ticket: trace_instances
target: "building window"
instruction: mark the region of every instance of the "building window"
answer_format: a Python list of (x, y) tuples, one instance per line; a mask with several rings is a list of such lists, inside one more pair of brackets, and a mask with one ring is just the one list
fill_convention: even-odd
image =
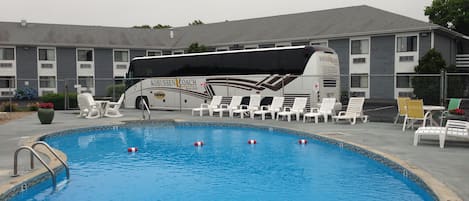
[(396, 88), (412, 88), (411, 80), (411, 76), (403, 76), (397, 75), (396, 80)]
[(15, 57), (14, 48), (1, 48), (0, 46), (0, 60), (15, 60)]
[(368, 74), (351, 74), (351, 88), (368, 88)]
[(114, 79), (114, 83), (117, 84), (123, 84), (125, 79), (123, 76), (115, 76)]
[(114, 50), (114, 62), (128, 62), (129, 60), (129, 51), (127, 50)]
[(351, 43), (351, 53), (352, 55), (357, 54), (368, 54), (369, 52), (369, 41), (368, 39), (365, 39), (361, 40), (352, 40)]
[(55, 61), (56, 59), (55, 49), (49, 48), (39, 48), (38, 51), (39, 57), (39, 61)]
[(353, 58), (353, 64), (367, 63), (366, 62), (366, 58)]
[(0, 88), (15, 88), (15, 77), (13, 76), (0, 76)]
[(93, 61), (93, 50), (89, 49), (80, 49), (78, 50), (77, 51), (77, 55), (78, 61)]
[(246, 45), (245, 44), (244, 49), (256, 49), (260, 47), (257, 45)]
[(275, 44), (275, 47), (286, 47), (291, 46), (291, 43), (285, 42), (287, 43), (279, 43)]
[(176, 51), (172, 51), (174, 52), (171, 54), (176, 55), (184, 54), (184, 50), (174, 50)]
[(405, 37), (397, 37), (397, 51), (400, 52), (413, 52), (417, 51), (417, 36), (407, 36)]
[(147, 56), (161, 56), (162, 55), (162, 51), (156, 50), (147, 50)]
[(400, 56), (399, 59), (400, 62), (413, 62), (414, 60), (414, 56)]
[(92, 88), (94, 87), (93, 76), (78, 76), (78, 84), (82, 85), (81, 86), (81, 87), (86, 88)]
[(39, 87), (42, 88), (55, 88), (56, 86), (56, 81), (55, 76), (39, 76)]
[(313, 45), (326, 46), (327, 47), (328, 46), (328, 42), (326, 41), (319, 41), (315, 42), (311, 42), (310, 45), (313, 46)]
[(216, 50), (217, 52), (222, 51), (228, 51), (229, 49), (229, 47), (217, 47)]

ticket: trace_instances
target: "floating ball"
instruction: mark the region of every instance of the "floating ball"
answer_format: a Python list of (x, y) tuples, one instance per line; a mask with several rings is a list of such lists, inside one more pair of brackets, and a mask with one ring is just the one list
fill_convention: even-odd
[(204, 145), (203, 141), (196, 141), (194, 144), (194, 146), (200, 147)]
[(300, 144), (306, 144), (309, 142), (305, 139), (301, 139), (297, 142)]
[(137, 152), (138, 150), (138, 148), (136, 147), (130, 147), (126, 150), (129, 152)]
[(250, 139), (249, 141), (248, 139), (248, 144), (257, 144), (257, 141), (254, 139)]

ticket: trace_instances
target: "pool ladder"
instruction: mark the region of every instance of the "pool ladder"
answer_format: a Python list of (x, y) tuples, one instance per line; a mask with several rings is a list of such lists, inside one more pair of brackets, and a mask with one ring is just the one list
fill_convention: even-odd
[(146, 101), (144, 101), (146, 100), (142, 98), (141, 100), (144, 107), (142, 107), (142, 120), (145, 120), (145, 112), (144, 112), (145, 110), (148, 114), (148, 120), (151, 120), (151, 113), (148, 105)]
[(29, 150), (30, 152), (30, 168), (34, 170), (34, 158), (35, 156), (48, 171), (51, 175), (54, 189), (55, 190), (57, 185), (56, 176), (56, 174), (54, 170), (50, 168), (47, 164), (34, 149), (37, 145), (42, 145), (50, 151), (54, 156), (64, 167), (66, 171), (66, 176), (68, 180), (70, 177), (69, 167), (64, 160), (61, 159), (58, 155), (47, 143), (42, 141), (39, 141), (34, 143), (30, 146), (22, 146), (18, 148), (15, 152), (14, 157), (14, 166), (13, 177), (19, 176), (18, 171), (18, 156), (20, 151), (23, 150)]

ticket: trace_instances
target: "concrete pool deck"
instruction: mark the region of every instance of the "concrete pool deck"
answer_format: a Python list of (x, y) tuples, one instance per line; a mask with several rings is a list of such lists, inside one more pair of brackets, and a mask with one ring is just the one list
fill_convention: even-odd
[[(263, 121), (258, 119), (254, 120), (249, 119), (209, 117), (191, 116), (190, 111), (152, 111), (152, 120), (165, 119), (174, 119), (184, 121), (207, 122), (235, 122), (266, 126), (278, 127), (313, 133), (368, 148), (404, 163), (409, 167), (423, 170), (455, 192), (463, 200), (469, 200), (469, 142), (459, 141), (449, 141), (444, 149), (440, 149), (436, 137), (427, 141), (425, 137), (418, 147), (412, 145), (413, 139), (413, 130), (401, 131), (401, 124), (395, 125), (391, 123), (358, 123), (357, 125), (325, 123), (316, 124), (312, 123), (278, 121), (270, 120)], [(120, 124), (124, 121), (140, 120), (142, 116), (142, 111), (128, 109), (122, 111), (125, 117), (117, 118), (83, 119), (76, 117), (78, 111), (57, 111), (53, 123), (49, 125), (41, 125), (34, 114), (21, 119), (15, 120), (0, 126), (0, 185), (8, 183), (12, 179), (11, 175), (13, 166), (13, 154), (20, 142), (29, 137), (70, 129), (88, 127)]]

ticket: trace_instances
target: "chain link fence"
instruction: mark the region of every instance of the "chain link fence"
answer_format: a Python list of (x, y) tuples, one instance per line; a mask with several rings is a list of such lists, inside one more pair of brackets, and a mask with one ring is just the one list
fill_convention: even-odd
[[(466, 105), (469, 99), (469, 73), (449, 73), (443, 72), (439, 74), (379, 74), (353, 73), (340, 75), (340, 101), (346, 106), (349, 97), (362, 96), (367, 97), (367, 103), (378, 102), (383, 102), (387, 104), (393, 104), (396, 97), (405, 96), (424, 99), (425, 104), (444, 105), (449, 98), (463, 98), (463, 107), (468, 108)], [(53, 77), (41, 76), (41, 79), (19, 79), (4, 76), (0, 78), (0, 93), (1, 111), (13, 111), (33, 109), (36, 102), (54, 102), (56, 109), (71, 110), (78, 109), (76, 98), (77, 93), (88, 92), (92, 93), (97, 100), (103, 100), (116, 101), (125, 90), (126, 83), (135, 83), (142, 79), (132, 80), (122, 78), (116, 79), (104, 79), (84, 76), (77, 79), (57, 79)], [(217, 88), (217, 95), (230, 96), (243, 91), (243, 87), (251, 87), (252, 91), (245, 91), (246, 95), (269, 87), (278, 91), (272, 95), (290, 96), (305, 94), (310, 94), (311, 101), (327, 96), (327, 94), (315, 94), (316, 85), (323, 87), (328, 84), (339, 84), (328, 82), (325, 77), (319, 82), (311, 76), (292, 76), (273, 76), (267, 77), (249, 77), (252, 83), (236, 83), (242, 79), (248, 79), (245, 77), (233, 76), (224, 80), (215, 80), (211, 77), (212, 83), (218, 83), (217, 87), (225, 87), (224, 91)], [(180, 97), (174, 100), (168, 100), (176, 104), (175, 109), (183, 109), (185, 102), (184, 90), (190, 90), (189, 83), (178, 83)], [(207, 94), (206, 102), (215, 93), (208, 88), (203, 93)], [(291, 85), (292, 80), (300, 81), (298, 85)], [(188, 78), (170, 78), (176, 80), (183, 80)], [(194, 77), (194, 79), (206, 79), (203, 77)], [(235, 83), (236, 87), (232, 87)]]

